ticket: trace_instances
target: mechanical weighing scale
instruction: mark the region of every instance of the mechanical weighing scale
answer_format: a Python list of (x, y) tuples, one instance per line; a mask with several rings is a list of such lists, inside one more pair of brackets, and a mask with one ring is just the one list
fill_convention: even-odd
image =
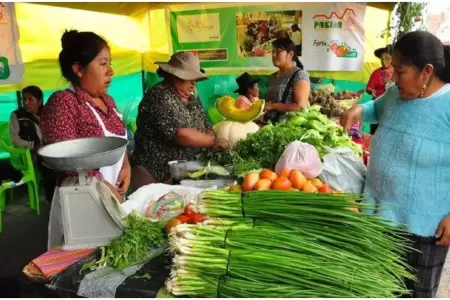
[(123, 224), (123, 219), (126, 215), (121, 208), (119, 202), (112, 192), (101, 182), (94, 177), (88, 176), (88, 170), (97, 169), (107, 166), (111, 166), (118, 162), (126, 150), (127, 140), (114, 137), (101, 137), (97, 138), (86, 138), (60, 142), (48, 145), (38, 151), (46, 166), (57, 171), (78, 171), (78, 177), (67, 177), (59, 188), (64, 237), (63, 250), (69, 250), (87, 248), (94, 248), (109, 244), (110, 240), (122, 234)]

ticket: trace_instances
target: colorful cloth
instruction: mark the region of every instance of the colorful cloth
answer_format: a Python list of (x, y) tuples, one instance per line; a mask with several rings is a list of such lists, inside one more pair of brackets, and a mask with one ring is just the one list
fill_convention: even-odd
[(49, 278), (54, 275), (59, 273), (68, 267), (91, 254), (97, 250), (95, 249), (87, 249), (73, 250), (67, 251), (63, 250), (51, 249), (37, 258), (32, 261), (45, 277)]

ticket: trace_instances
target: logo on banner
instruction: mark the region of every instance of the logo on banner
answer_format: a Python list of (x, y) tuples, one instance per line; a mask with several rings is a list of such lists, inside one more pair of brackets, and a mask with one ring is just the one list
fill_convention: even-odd
[(345, 42), (341, 42), (338, 40), (327, 41), (321, 40), (314, 40), (313, 45), (314, 47), (325, 48), (326, 52), (330, 52), (334, 54), (336, 57), (343, 58), (356, 58), (358, 57), (358, 53), (356, 49), (350, 46), (346, 43)]
[(5, 80), (9, 78), (10, 76), (10, 70), (9, 63), (7, 58), (3, 56), (0, 56), (0, 80)]
[(356, 24), (356, 15), (353, 9), (347, 7), (341, 15), (334, 11), (327, 15), (323, 14), (315, 15), (313, 18), (314, 25), (314, 29), (318, 30), (339, 29), (349, 30), (353, 30)]

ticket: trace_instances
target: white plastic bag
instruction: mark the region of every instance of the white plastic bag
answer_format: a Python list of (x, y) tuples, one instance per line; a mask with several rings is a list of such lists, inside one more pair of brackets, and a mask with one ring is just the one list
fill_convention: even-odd
[(353, 153), (355, 152), (348, 148), (328, 148), (329, 153), (323, 157), (323, 169), (320, 178), (322, 181), (328, 183), (333, 189), (351, 193), (362, 193), (363, 191), (365, 178), (366, 168), (361, 159)]
[(283, 153), (275, 166), (275, 170), (277, 173), (283, 170), (296, 170), (301, 172), (307, 179), (311, 179), (315, 178), (321, 174), (322, 168), (322, 164), (318, 152), (315, 147), (309, 144), (298, 141), (295, 141), (287, 145)]
[(195, 201), (198, 194), (205, 190), (199, 188), (189, 187), (177, 185), (171, 185), (156, 183), (158, 184), (152, 184), (146, 185), (140, 188), (130, 195), (125, 202), (121, 204), (122, 209), (127, 215), (133, 211), (137, 212), (143, 216), (147, 216), (149, 206), (160, 199), (165, 195), (171, 192), (175, 192), (180, 195), (186, 200), (184, 204), (188, 204)]

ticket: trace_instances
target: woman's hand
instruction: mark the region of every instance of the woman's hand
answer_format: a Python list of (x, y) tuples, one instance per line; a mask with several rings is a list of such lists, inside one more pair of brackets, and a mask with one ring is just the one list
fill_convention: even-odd
[(224, 148), (228, 148), (229, 146), (228, 142), (225, 140), (220, 138), (216, 138), (212, 147), (214, 149)]
[(122, 197), (114, 186), (111, 185), (108, 181), (104, 180), (103, 182), (110, 190), (114, 195), (119, 202), (122, 202)]
[(347, 132), (351, 129), (354, 124), (361, 120), (361, 119), (363, 112), (363, 108), (359, 105), (355, 105), (350, 109), (341, 114), (340, 118), (340, 122), (341, 126), (343, 126), (345, 131)]
[(117, 187), (117, 192), (122, 195), (126, 193), (130, 184), (131, 174), (131, 168), (129, 167), (123, 167), (120, 172), (118, 177), (116, 185)]
[(439, 239), (436, 243), (436, 245), (441, 246), (449, 246), (450, 244), (450, 215), (448, 215), (441, 221), (436, 231), (435, 236), (435, 237)]
[(264, 107), (264, 108), (266, 111), (270, 111), (273, 110), (273, 103), (271, 102), (267, 102), (266, 100)]

